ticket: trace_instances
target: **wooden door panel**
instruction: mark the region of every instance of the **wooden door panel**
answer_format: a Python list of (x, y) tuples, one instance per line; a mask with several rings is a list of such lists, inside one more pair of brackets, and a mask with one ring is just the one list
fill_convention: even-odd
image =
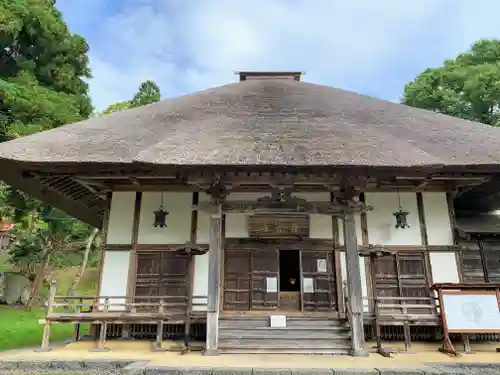
[(277, 250), (271, 249), (267, 249), (265, 250), (252, 250), (250, 254), (251, 258), (251, 308), (258, 310), (272, 310), (278, 308), (278, 292), (268, 291), (267, 284), (268, 278), (274, 278), (276, 281), (276, 285), (279, 285), (279, 260)]
[[(135, 292), (135, 296), (141, 297), (156, 296), (165, 297), (166, 311), (170, 312), (183, 311), (185, 308), (188, 289), (188, 281), (189, 255), (185, 254), (166, 252), (144, 253), (140, 251), (137, 255), (137, 266)], [(139, 298), (136, 302), (158, 302), (158, 299), (150, 299)], [(147, 308), (143, 308), (140, 310), (147, 310)]]
[(223, 307), (228, 310), (245, 311), (249, 310), (251, 298), (250, 299), (251, 289), (250, 260), (250, 250), (224, 250), (224, 274)]
[[(328, 311), (337, 310), (337, 303), (334, 255), (334, 251), (321, 251), (317, 252), (311, 251), (301, 251), (302, 279), (302, 289), (303, 307), (305, 311)], [(312, 281), (313, 290), (311, 292), (306, 284), (308, 281)]]
[[(375, 279), (373, 283), (377, 297), (430, 297), (430, 292), (428, 286), (428, 278), (425, 260), (423, 253), (415, 253), (401, 252), (396, 255), (375, 259)], [(410, 308), (408, 312), (414, 314), (420, 314), (429, 313), (428, 309)], [(413, 305), (424, 304), (428, 304), (428, 301), (411, 300), (407, 300), (407, 303)], [(400, 304), (400, 300), (383, 300), (383, 304)], [(388, 310), (401, 310), (392, 308)]]

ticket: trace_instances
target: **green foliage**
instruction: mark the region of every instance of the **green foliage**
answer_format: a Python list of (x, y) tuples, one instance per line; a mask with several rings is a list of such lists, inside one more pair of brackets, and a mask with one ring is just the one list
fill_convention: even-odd
[(102, 112), (103, 115), (122, 111), (133, 107), (132, 103), (129, 101), (122, 101), (124, 102), (119, 102), (112, 104), (106, 108), (107, 109)]
[(159, 101), (161, 96), (159, 87), (156, 83), (150, 80), (147, 80), (141, 84), (138, 91), (132, 100), (132, 104), (134, 107), (139, 106), (150, 104)]
[(149, 104), (159, 101), (161, 96), (159, 86), (154, 82), (149, 80), (142, 83), (139, 88), (137, 92), (132, 100), (119, 102), (112, 104), (106, 109), (101, 113), (96, 115), (104, 115), (122, 111), (128, 109)]
[(15, 137), (30, 134), (87, 118), (93, 110), (88, 93), (88, 86), (84, 79), (90, 77), (87, 54), (88, 46), (85, 40), (78, 35), (70, 33), (59, 11), (55, 8), (53, 0), (0, 0), (0, 142)]
[(51, 251), (51, 265), (55, 267), (68, 264), (67, 260), (68, 256), (74, 258), (77, 256), (81, 260), (81, 256), (78, 256), (85, 247), (85, 241), (90, 229), (87, 225), (79, 221), (74, 220), (59, 210), (46, 206), (42, 206), (40, 212), (36, 216), (38, 219), (37, 223), (29, 230), (24, 230), (21, 228), (15, 228), (16, 240), (14, 245), (10, 247), (9, 252), (10, 262), (16, 265), (21, 272), (28, 276), (33, 275), (41, 261), (45, 251)]
[(405, 86), (402, 102), (408, 105), (431, 110), (449, 115), (496, 126), (500, 125), (500, 40), (481, 40), (472, 45), (468, 51), (459, 55), (453, 60), (446, 60), (442, 66), (437, 68), (430, 68), (418, 75), (416, 79)]

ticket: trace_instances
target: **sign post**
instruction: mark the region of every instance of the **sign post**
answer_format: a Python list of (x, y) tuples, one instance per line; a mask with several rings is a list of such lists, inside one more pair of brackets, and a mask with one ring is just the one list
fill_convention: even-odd
[(450, 334), (461, 334), (464, 339), (464, 343), (468, 343), (468, 335), (476, 333), (500, 333), (500, 284), (476, 284), (446, 283), (444, 284), (435, 284), (430, 288), (436, 291), (438, 296), (440, 314), (444, 338), (443, 347), (439, 351), (452, 356), (459, 356), (450, 339)]

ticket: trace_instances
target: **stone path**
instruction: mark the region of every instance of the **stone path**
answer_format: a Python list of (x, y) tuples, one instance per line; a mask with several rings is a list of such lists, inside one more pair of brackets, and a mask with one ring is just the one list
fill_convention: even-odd
[(500, 374), (500, 364), (434, 364), (426, 364), (426, 368), (416, 369), (408, 369), (396, 368), (390, 369), (376, 368), (336, 369), (276, 368), (230, 367), (208, 367), (194, 366), (184, 367), (153, 364), (147, 361), (100, 359), (91, 359), (79, 361), (73, 360), (11, 360), (0, 360), (0, 375), (7, 374), (27, 374), (40, 373), (77, 374), (85, 373), (97, 375), (159, 375), (163, 374), (168, 375), (438, 375), (442, 374), (465, 375), (487, 375)]

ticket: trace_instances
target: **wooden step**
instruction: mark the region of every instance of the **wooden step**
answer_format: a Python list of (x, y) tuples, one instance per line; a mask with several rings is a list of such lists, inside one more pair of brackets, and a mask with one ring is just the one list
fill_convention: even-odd
[(274, 329), (262, 330), (237, 330), (239, 329), (229, 330), (219, 330), (219, 338), (251, 338), (274, 339), (282, 339), (297, 340), (306, 339), (317, 340), (327, 340), (350, 339), (351, 335), (350, 331), (332, 331), (328, 330), (324, 331), (311, 330), (307, 331), (301, 331), (281, 329), (279, 330)]
[(350, 349), (350, 340), (340, 340), (336, 341), (328, 340), (301, 340), (299, 342), (286, 339), (282, 340), (266, 339), (234, 339), (221, 339), (219, 342), (219, 348), (248, 348), (275, 349), (293, 349), (297, 348), (304, 349), (308, 349), (312, 352), (318, 349), (324, 350), (339, 349)]
[(298, 348), (280, 349), (273, 349), (251, 348), (220, 348), (220, 353), (223, 354), (287, 354), (328, 355), (351, 355), (351, 349), (318, 349), (314, 350)]
[[(249, 318), (227, 319), (219, 319), (219, 328), (244, 328), (265, 327), (269, 327), (270, 322), (268, 317), (264, 318), (260, 318), (256, 319)], [(314, 321), (298, 319), (300, 320), (292, 319), (288, 318), (286, 324), (288, 329), (293, 328), (310, 328), (323, 327), (327, 328), (332, 327), (344, 327), (346, 323), (342, 321), (338, 320), (328, 320), (324, 319), (320, 320), (312, 320)]]

